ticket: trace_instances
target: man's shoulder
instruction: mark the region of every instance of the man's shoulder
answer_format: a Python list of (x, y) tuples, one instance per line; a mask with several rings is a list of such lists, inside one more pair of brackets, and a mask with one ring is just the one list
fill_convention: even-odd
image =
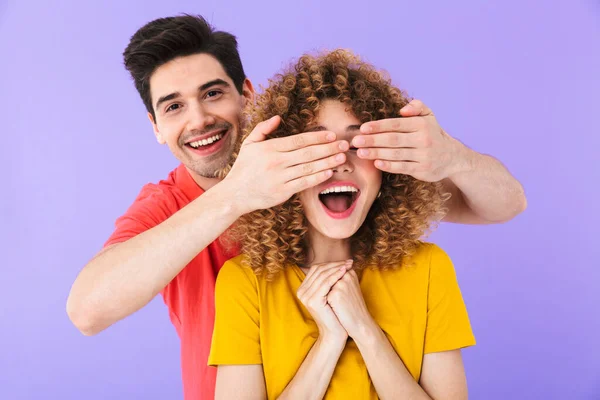
[(145, 198), (151, 197), (172, 196), (174, 192), (180, 191), (181, 190), (177, 187), (175, 177), (176, 169), (169, 173), (167, 177), (156, 182), (150, 182), (143, 185), (139, 192), (136, 200), (141, 200)]
[(194, 199), (192, 199), (182, 186), (181, 182), (178, 181), (178, 174), (181, 175), (180, 166), (170, 172), (166, 178), (156, 182), (151, 182), (142, 186), (133, 204), (143, 202), (149, 204), (155, 204), (158, 206), (170, 206), (170, 208), (181, 208)]

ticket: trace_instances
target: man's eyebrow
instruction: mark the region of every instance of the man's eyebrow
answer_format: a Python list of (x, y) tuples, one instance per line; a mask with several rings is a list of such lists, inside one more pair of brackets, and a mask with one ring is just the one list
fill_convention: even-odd
[[(228, 87), (231, 85), (222, 79), (217, 78), (201, 85), (198, 90), (203, 91), (214, 86), (220, 85)], [(160, 97), (156, 103), (155, 108), (158, 109), (161, 104), (168, 101), (175, 99), (182, 95), (178, 92), (174, 92), (167, 95)]]
[(174, 92), (167, 95), (160, 97), (157, 101), (155, 107), (158, 111), (159, 106), (163, 103), (177, 98), (181, 96), (182, 95), (178, 92)]
[(231, 85), (230, 84), (222, 79), (217, 78), (217, 79), (212, 80), (204, 84), (199, 87), (199, 91), (203, 91), (213, 86), (215, 86), (219, 85), (228, 87)]

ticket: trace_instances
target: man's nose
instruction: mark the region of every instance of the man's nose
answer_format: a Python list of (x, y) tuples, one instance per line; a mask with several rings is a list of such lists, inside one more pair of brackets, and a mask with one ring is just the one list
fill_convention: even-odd
[(208, 126), (215, 124), (216, 120), (214, 116), (203, 107), (202, 104), (197, 104), (192, 106), (190, 112), (187, 129), (188, 131), (201, 130), (205, 129)]

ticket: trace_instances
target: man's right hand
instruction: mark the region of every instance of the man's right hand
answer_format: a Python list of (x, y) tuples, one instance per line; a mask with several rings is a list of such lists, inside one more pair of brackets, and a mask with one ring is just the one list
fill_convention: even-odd
[(340, 165), (346, 161), (345, 153), (349, 148), (348, 141), (337, 141), (335, 133), (326, 131), (311, 132), (285, 137), (266, 140), (267, 136), (276, 130), (281, 120), (278, 115), (268, 120), (259, 123), (243, 142), (237, 158), (231, 170), (224, 181), (235, 195), (235, 199), (241, 213), (247, 213), (255, 210), (269, 208), (285, 202), (294, 194), (324, 182), (332, 176), (332, 168)]

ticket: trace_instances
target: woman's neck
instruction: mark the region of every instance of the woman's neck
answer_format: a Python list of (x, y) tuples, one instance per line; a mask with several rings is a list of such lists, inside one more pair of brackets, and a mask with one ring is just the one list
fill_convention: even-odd
[(309, 229), (308, 237), (309, 249), (308, 259), (309, 265), (328, 262), (343, 261), (352, 258), (350, 247), (350, 239), (333, 239), (323, 235), (319, 232), (313, 229)]

